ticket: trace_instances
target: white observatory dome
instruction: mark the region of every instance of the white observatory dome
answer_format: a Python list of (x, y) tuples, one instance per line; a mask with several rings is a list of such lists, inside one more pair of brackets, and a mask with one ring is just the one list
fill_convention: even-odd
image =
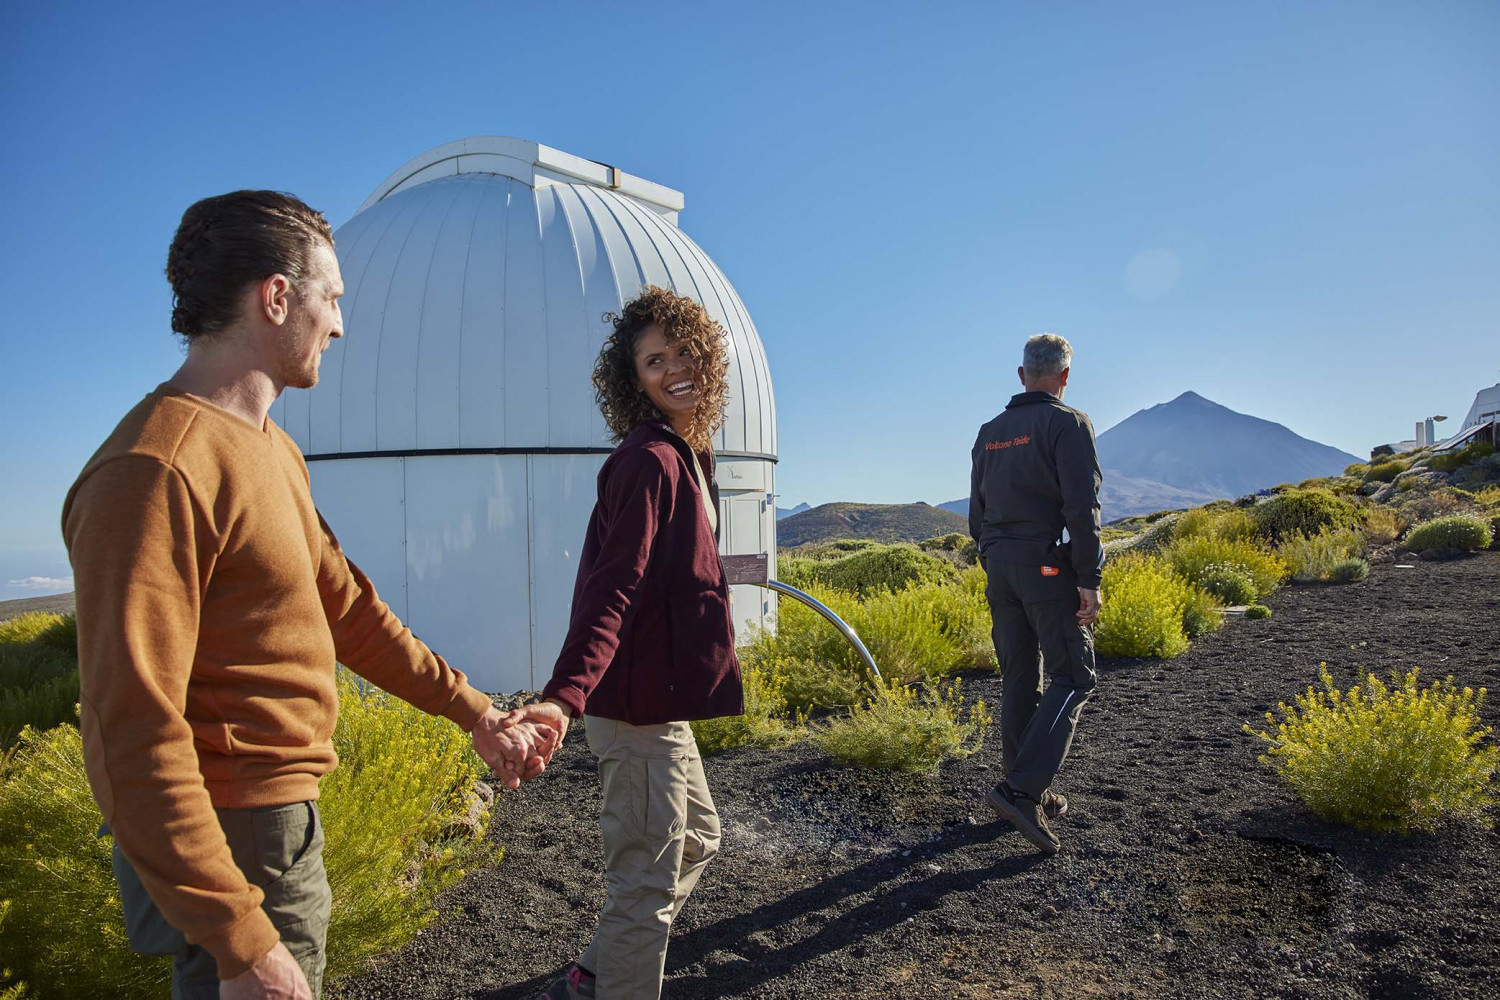
[[(717, 265), (676, 226), (683, 195), (608, 166), (518, 139), (483, 136), (446, 144), (417, 157), (392, 174), (335, 235), (346, 292), (343, 302), (346, 336), (328, 348), (315, 390), (286, 392), (271, 412), (307, 455), (315, 500), (350, 557), (367, 572), (384, 598), (415, 632), (487, 691), (539, 688), (546, 681), (566, 630), (578, 555), (595, 497), (595, 475), (612, 447), (593, 396), (589, 374), (609, 326), (601, 319), (651, 283), (695, 298), (730, 337), (730, 399), (724, 427), (716, 437), (724, 553), (775, 555), (774, 468), (777, 452), (774, 400), (765, 353), (747, 310)], [(761, 622), (774, 610), (769, 591), (735, 587), (735, 623)]]

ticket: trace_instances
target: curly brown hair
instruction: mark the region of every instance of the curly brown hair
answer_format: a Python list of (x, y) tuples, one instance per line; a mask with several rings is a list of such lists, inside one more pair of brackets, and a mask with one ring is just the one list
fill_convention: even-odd
[(686, 346), (697, 364), (699, 401), (684, 439), (696, 450), (705, 450), (722, 423), (728, 399), (728, 346), (726, 333), (698, 302), (663, 288), (647, 285), (636, 298), (625, 304), (619, 312), (604, 316), (614, 326), (600, 351), (592, 376), (596, 400), (614, 441), (621, 441), (640, 423), (664, 418), (639, 385), (636, 369), (635, 346), (640, 333), (654, 325), (660, 327), (669, 343)]

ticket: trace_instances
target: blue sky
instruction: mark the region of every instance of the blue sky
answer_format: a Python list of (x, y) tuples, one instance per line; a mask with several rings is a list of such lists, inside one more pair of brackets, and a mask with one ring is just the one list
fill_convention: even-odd
[(1500, 378), (1500, 6), (1492, 2), (1364, 3), (630, 4), (220, 5), (0, 5), (0, 211), (0, 297), (7, 307), (0, 382), (0, 599), (45, 591), (9, 581), (68, 577), (56, 516), (70, 480), (124, 411), (180, 363), (161, 265), (180, 211), (196, 198), (244, 186), (293, 190), (340, 225), (389, 171), (430, 146), (472, 134), (514, 134), (612, 164), (686, 192), (682, 224), (736, 284), (765, 340), (779, 400), (782, 502), (947, 500), (964, 494), (972, 434), (1010, 395), (1020, 342), (1042, 329), (1067, 335), (1078, 350), (1069, 402), (1091, 412), (1099, 429), (1188, 389), (1354, 453), (1410, 433), (1413, 421), (1436, 411), (1461, 417), (1477, 389)]

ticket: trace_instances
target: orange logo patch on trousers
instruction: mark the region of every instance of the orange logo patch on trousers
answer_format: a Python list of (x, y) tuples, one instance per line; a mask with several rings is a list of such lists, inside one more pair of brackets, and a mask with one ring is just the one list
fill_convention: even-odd
[(1060, 574), (1060, 568), (1052, 566), (1043, 565), (1040, 568), (1042, 576), (1052, 577)]

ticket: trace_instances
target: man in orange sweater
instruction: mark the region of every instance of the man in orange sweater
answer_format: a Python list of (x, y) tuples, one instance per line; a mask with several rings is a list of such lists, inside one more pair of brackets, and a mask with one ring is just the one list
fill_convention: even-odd
[(556, 743), (553, 731), (526, 723), (506, 730), (502, 712), (403, 626), (345, 554), (313, 505), (305, 463), (295, 443), (267, 417), (282, 389), (315, 385), (322, 351), (343, 332), (338, 300), (343, 288), (331, 232), (323, 216), (288, 194), (243, 191), (201, 201), (187, 209), (169, 252), (166, 272), (176, 298), (171, 327), (188, 339), (187, 359), (175, 375), (129, 412), (85, 467), (66, 499), (62, 521), (76, 579), (81, 685), (81, 725), (89, 783), (116, 842), (115, 864), (133, 948), (144, 953), (173, 955), (173, 998), (312, 998), (319, 992), (330, 903), (316, 803), (320, 778), (337, 764), (331, 741), (337, 714), (336, 661), (429, 713), (443, 715), (472, 733), (475, 750), (512, 785), (539, 772)]

